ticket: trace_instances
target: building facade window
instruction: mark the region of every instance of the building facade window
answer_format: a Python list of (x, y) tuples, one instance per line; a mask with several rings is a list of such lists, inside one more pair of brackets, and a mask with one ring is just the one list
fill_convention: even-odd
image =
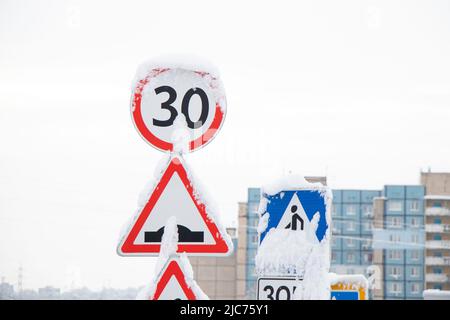
[(399, 212), (397, 211), (402, 211), (402, 201), (398, 200), (389, 200), (388, 203), (388, 210), (390, 211)]
[(256, 213), (258, 212), (259, 204), (260, 203), (250, 203), (249, 206), (249, 212), (252, 213)]
[(403, 218), (401, 217), (389, 217), (388, 220), (388, 227), (391, 228), (402, 228), (403, 224)]
[(400, 275), (400, 268), (398, 267), (391, 267), (390, 270), (390, 276), (396, 277)]
[(372, 262), (372, 254), (370, 253), (364, 253), (363, 256), (363, 262), (366, 264), (368, 264)]
[(402, 287), (400, 283), (394, 282), (390, 284), (390, 292), (393, 294), (401, 294), (402, 292)]
[(417, 244), (420, 242), (419, 239), (419, 235), (417, 234), (412, 234), (411, 238), (412, 242), (412, 243)]
[(337, 212), (336, 207), (337, 206), (332, 205), (332, 215), (335, 216)]
[(364, 216), (369, 217), (367, 216), (372, 216), (372, 212), (373, 210), (372, 205), (363, 205), (362, 208), (362, 212)]
[(434, 224), (442, 224), (442, 220), (439, 218), (435, 218), (434, 220)]
[(416, 261), (419, 260), (420, 256), (420, 252), (417, 250), (412, 250), (411, 253), (411, 259)]
[(388, 256), (390, 260), (400, 260), (401, 258), (401, 251), (397, 250), (389, 250)]
[(361, 244), (363, 250), (370, 250), (371, 248), (371, 240), (369, 239), (364, 239)]
[(258, 242), (258, 235), (253, 234), (252, 236), (251, 234), (251, 240), (252, 244), (257, 244)]
[(356, 230), (356, 226), (354, 221), (348, 221), (347, 224), (347, 231), (354, 231)]
[(442, 274), (442, 268), (433, 268), (433, 273), (436, 274)]
[(439, 201), (434, 201), (432, 206), (435, 207), (439, 208), (442, 207), (442, 203)]
[(391, 234), (390, 237), (390, 242), (395, 243), (399, 243), (401, 239), (399, 234)]
[(410, 202), (410, 210), (414, 212), (415, 212), (419, 211), (420, 207), (419, 209), (419, 202), (418, 200), (414, 200)]
[(348, 247), (355, 247), (356, 245), (356, 243), (354, 239), (346, 239), (346, 243)]
[(352, 253), (347, 253), (347, 262), (350, 263), (354, 263), (355, 261), (355, 255)]
[(353, 216), (356, 215), (356, 206), (354, 205), (347, 205), (346, 208), (346, 214), (349, 215)]
[(419, 294), (420, 292), (420, 285), (416, 283), (413, 283), (411, 286), (411, 293), (415, 294)]
[(419, 275), (419, 268), (417, 267), (413, 267), (410, 269), (410, 273), (411, 277), (418, 277)]
[(421, 224), (421, 220), (418, 218), (415, 217), (411, 219), (411, 227), (416, 228), (420, 226)]
[(364, 230), (368, 232), (372, 231), (373, 227), (372, 222), (370, 221), (366, 221), (362, 224), (364, 229)]
[(442, 236), (437, 234), (436, 233), (433, 237), (433, 239), (438, 241), (442, 240)]

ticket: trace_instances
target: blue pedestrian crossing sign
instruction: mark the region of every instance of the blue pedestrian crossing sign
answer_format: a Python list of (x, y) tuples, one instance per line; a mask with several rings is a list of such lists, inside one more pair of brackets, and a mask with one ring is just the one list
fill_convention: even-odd
[(267, 228), (260, 234), (260, 244), (263, 241), (266, 235), (272, 228), (283, 229), (288, 229), (298, 232), (304, 232), (309, 243), (319, 243), (324, 238), (328, 228), (327, 217), (327, 201), (326, 188), (315, 190), (286, 190), (273, 195), (263, 194), (263, 199), (266, 203), (266, 209), (262, 216), (268, 214)]

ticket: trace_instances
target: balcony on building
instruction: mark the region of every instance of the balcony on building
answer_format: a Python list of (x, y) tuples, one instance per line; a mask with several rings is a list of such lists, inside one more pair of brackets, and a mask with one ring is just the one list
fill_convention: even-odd
[(448, 279), (448, 275), (444, 274), (434, 273), (427, 273), (426, 276), (426, 282), (436, 282), (441, 283), (446, 282), (450, 279)]
[(429, 249), (450, 249), (450, 240), (431, 240), (426, 242), (426, 248)]
[(435, 233), (439, 233), (450, 232), (450, 225), (446, 224), (426, 224), (425, 229), (426, 232)]
[(426, 265), (433, 266), (450, 266), (450, 257), (426, 257), (426, 261), (425, 259)]
[(425, 211), (425, 214), (428, 216), (450, 216), (450, 209), (443, 207), (427, 207)]

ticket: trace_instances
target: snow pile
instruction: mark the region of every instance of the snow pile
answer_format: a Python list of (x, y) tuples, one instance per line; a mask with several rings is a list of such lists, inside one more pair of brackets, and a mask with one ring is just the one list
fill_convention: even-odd
[(159, 76), (163, 70), (171, 69), (172, 70), (182, 70), (193, 71), (199, 74), (208, 85), (212, 91), (216, 102), (219, 103), (221, 109), (224, 114), (226, 111), (226, 97), (223, 84), (220, 79), (220, 73), (213, 63), (204, 58), (193, 55), (167, 55), (156, 57), (140, 64), (136, 72), (132, 85), (132, 91), (145, 79), (147, 80)]
[(266, 213), (261, 216), (260, 217), (257, 229), (257, 232), (260, 234), (264, 232), (267, 228), (270, 216), (270, 214), (266, 212)]
[(162, 237), (160, 253), (154, 271), (156, 276), (150, 285), (145, 287), (138, 292), (136, 299), (139, 300), (151, 300), (154, 296), (159, 278), (171, 259), (177, 260), (183, 273), (185, 276), (185, 280), (188, 286), (194, 293), (198, 300), (209, 300), (208, 296), (204, 293), (194, 280), (194, 275), (192, 267), (185, 253), (182, 254), (178, 257), (176, 253), (178, 246), (178, 233), (176, 220), (176, 216), (170, 216), (164, 227), (164, 232)]
[(330, 288), (329, 281), (327, 276), (330, 268), (329, 251), (325, 242), (322, 242), (318, 245), (314, 246), (311, 253), (306, 261), (304, 268), (303, 282), (302, 280), (294, 293), (293, 300), (330, 300)]
[(199, 300), (209, 300), (209, 297), (203, 292), (194, 279), (194, 273), (191, 265), (186, 254), (187, 253), (182, 253), (179, 257), (180, 266), (183, 271), (185, 275), (185, 280), (188, 286), (194, 293), (198, 301)]
[(335, 273), (329, 273), (328, 277), (330, 286), (336, 285), (338, 284), (342, 284), (344, 290), (358, 290), (363, 287), (366, 291), (368, 289), (369, 285), (367, 278), (363, 275), (361, 274), (339, 275)]

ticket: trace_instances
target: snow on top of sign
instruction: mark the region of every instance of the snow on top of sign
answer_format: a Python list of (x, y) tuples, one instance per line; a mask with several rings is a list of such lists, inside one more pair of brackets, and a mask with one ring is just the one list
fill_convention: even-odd
[(137, 69), (132, 85), (132, 91), (136, 86), (140, 80), (144, 79), (151, 74), (154, 69), (180, 69), (203, 73), (202, 77), (208, 82), (217, 102), (219, 102), (221, 109), (225, 114), (226, 108), (226, 104), (225, 91), (222, 83), (220, 79), (220, 74), (218, 68), (211, 62), (207, 59), (194, 55), (178, 55), (172, 54), (152, 58), (140, 64)]
[(285, 190), (295, 190), (308, 189), (321, 190), (325, 190), (324, 186), (319, 182), (312, 183), (307, 181), (303, 176), (296, 174), (288, 174), (276, 180), (271, 183), (267, 184), (262, 187), (262, 193), (269, 195), (274, 195), (281, 192)]
[(150, 59), (140, 64), (137, 71), (136, 76), (141, 79), (147, 75), (149, 71), (153, 69), (164, 68), (176, 69), (176, 68), (195, 71), (201, 72), (205, 72), (209, 73), (213, 76), (218, 78), (220, 77), (220, 73), (218, 69), (212, 62), (205, 58), (196, 55), (188, 54), (166, 54), (168, 55), (157, 56)]
[(354, 289), (365, 288), (367, 289), (369, 285), (367, 279), (364, 275), (360, 274), (343, 274), (329, 273), (328, 277), (330, 285), (335, 285), (341, 283), (345, 289)]

